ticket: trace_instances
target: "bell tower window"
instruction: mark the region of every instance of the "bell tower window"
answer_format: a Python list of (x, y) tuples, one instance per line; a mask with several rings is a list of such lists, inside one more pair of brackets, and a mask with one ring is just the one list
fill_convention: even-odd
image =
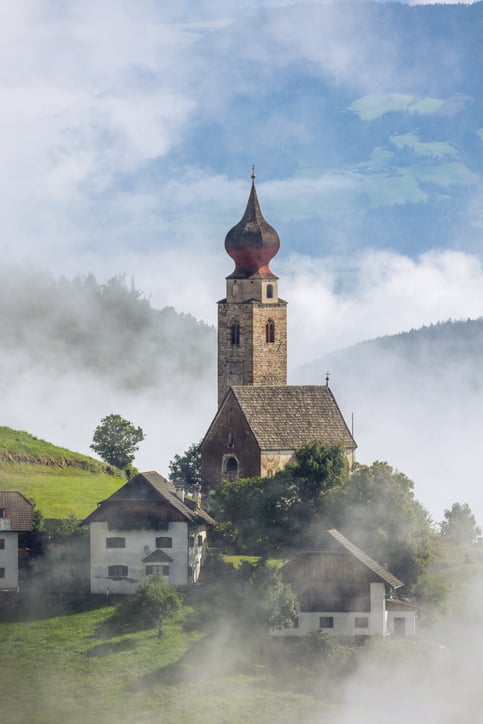
[(272, 284), (268, 284), (266, 290), (266, 292), (267, 298), (273, 298), (273, 286)]
[(240, 325), (238, 321), (236, 321), (232, 323), (231, 328), (231, 344), (237, 346), (239, 346), (240, 342)]
[(275, 339), (275, 325), (273, 320), (269, 319), (266, 324), (266, 343), (274, 343)]

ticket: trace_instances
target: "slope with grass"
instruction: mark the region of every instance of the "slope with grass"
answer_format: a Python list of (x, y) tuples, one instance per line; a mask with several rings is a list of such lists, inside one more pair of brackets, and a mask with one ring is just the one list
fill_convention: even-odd
[(208, 722), (299, 722), (316, 717), (319, 722), (331, 721), (324, 715), (334, 707), (312, 696), (279, 687), (262, 659), (253, 658), (225, 629), (211, 636), (175, 620), (165, 625), (161, 639), (153, 629), (113, 635), (106, 624), (114, 609), (110, 606), (101, 607), (101, 608), (39, 620), (0, 624), (2, 643), (2, 718), (11, 724), (67, 721), (71, 724), (103, 721), (108, 724), (122, 722), (180, 722), (184, 724)]
[(35, 503), (46, 519), (61, 519), (73, 514), (79, 518), (85, 517), (96, 506), (97, 502), (109, 496), (125, 482), (123, 474), (115, 468), (88, 457), (54, 445), (24, 432), (5, 427), (0, 427), (0, 490), (18, 490)]

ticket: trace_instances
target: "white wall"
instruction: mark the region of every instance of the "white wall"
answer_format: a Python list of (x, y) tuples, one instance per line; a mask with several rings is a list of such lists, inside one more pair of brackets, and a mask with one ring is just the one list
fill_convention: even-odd
[(416, 612), (412, 610), (406, 611), (394, 611), (396, 610), (387, 612), (388, 622), (388, 633), (391, 635), (400, 635), (395, 629), (395, 618), (402, 618), (405, 622), (405, 636), (414, 636), (416, 633)]
[[(108, 589), (110, 593), (133, 593), (146, 582), (145, 565), (143, 560), (148, 554), (156, 549), (155, 538), (160, 537), (172, 537), (172, 548), (165, 548), (161, 549), (173, 560), (169, 563), (170, 573), (166, 580), (172, 585), (186, 585), (188, 581), (188, 523), (170, 523), (168, 530), (117, 530), (109, 529), (107, 523), (100, 522), (90, 524), (91, 588), (91, 592), (105, 594)], [(128, 566), (128, 575), (126, 579), (114, 580), (108, 578), (108, 567), (112, 565), (123, 565)], [(126, 548), (106, 548), (106, 539), (112, 537), (125, 537)]]
[(5, 577), (0, 579), (0, 589), (17, 588), (18, 584), (18, 533), (14, 531), (6, 531), (0, 530), (0, 539), (5, 540), (4, 549), (0, 549), (0, 568), (5, 568)]
[[(299, 624), (297, 628), (278, 630), (273, 630), (273, 635), (292, 636), (303, 636), (320, 627), (320, 616), (333, 617), (334, 628), (321, 628), (326, 634), (345, 638), (349, 638), (360, 635), (366, 636), (379, 635), (385, 635), (386, 631), (385, 624), (385, 588), (383, 583), (370, 583), (370, 612), (340, 612), (334, 611), (312, 612), (300, 612), (299, 617)], [(368, 627), (356, 628), (355, 623), (355, 618), (368, 618)]]
[[(189, 548), (189, 558), (188, 562), (192, 569), (192, 582), (196, 583), (199, 578), (204, 558), (206, 546), (206, 529), (202, 528), (190, 531), (190, 536), (194, 536), (194, 546)], [(202, 537), (200, 543), (198, 541), (198, 536)]]

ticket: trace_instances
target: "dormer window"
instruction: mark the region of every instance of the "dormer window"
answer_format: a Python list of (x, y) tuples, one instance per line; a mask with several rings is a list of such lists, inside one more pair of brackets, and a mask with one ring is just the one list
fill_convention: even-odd
[(274, 343), (275, 339), (275, 325), (273, 320), (269, 319), (266, 324), (266, 343)]
[(240, 325), (238, 321), (236, 321), (232, 323), (231, 328), (231, 344), (234, 345), (238, 346), (240, 343)]
[(266, 290), (266, 294), (267, 298), (273, 298), (273, 286), (272, 284), (268, 284)]

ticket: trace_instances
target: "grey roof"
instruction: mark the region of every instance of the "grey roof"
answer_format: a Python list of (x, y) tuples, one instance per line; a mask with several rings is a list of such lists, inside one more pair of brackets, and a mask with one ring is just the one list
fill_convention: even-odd
[(163, 551), (159, 549), (155, 549), (155, 550), (142, 559), (144, 563), (154, 563), (159, 562), (168, 563), (174, 560)]
[(216, 522), (202, 509), (197, 507), (193, 510), (177, 496), (175, 485), (154, 471), (149, 471), (135, 476), (108, 498), (100, 503), (97, 509), (84, 520), (83, 524), (88, 524), (97, 518), (96, 513), (101, 510), (105, 503), (137, 501), (162, 501), (172, 506), (189, 522), (198, 524), (202, 522), (212, 525)]
[(232, 386), (232, 393), (238, 401), (248, 423), (262, 450), (293, 450), (314, 439), (321, 438), (329, 444), (341, 443), (347, 448), (355, 449), (356, 445), (332, 393), (328, 386), (247, 386)]
[(326, 530), (322, 539), (320, 546), (323, 550), (323, 538), (329, 536), (339, 544), (394, 589), (399, 588), (405, 584), (391, 573), (382, 565), (371, 558), (335, 528)]
[(33, 504), (18, 491), (6, 491), (0, 493), (0, 508), (4, 512), (1, 520), (5, 521), (1, 527), (3, 530), (22, 531), (27, 531), (31, 530), (32, 524)]

